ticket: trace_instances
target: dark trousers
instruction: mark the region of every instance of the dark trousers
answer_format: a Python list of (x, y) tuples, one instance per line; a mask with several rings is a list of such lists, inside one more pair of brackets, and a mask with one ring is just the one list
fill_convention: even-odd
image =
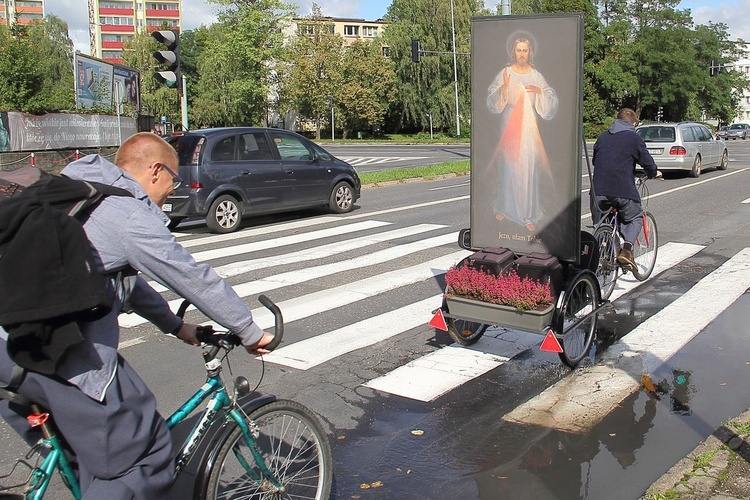
[[(611, 206), (618, 208), (618, 219), (620, 223), (620, 231), (625, 241), (634, 244), (643, 226), (643, 221), (641, 215), (643, 211), (641, 204), (637, 201), (624, 198), (620, 198), (601, 196), (596, 196), (595, 202), (591, 207), (592, 219), (596, 224)], [(595, 214), (599, 217), (595, 218)]]
[[(67, 445), (75, 456), (83, 499), (109, 500), (152, 499), (165, 498), (174, 480), (174, 467), (171, 437), (163, 419), (157, 412), (155, 398), (145, 384), (125, 360), (119, 356), (117, 371), (102, 403), (92, 400), (74, 386), (53, 378), (31, 372), (27, 373), (18, 391), (24, 397), (50, 410), (55, 424)], [(1, 400), (0, 415), (27, 441), (36, 442), (42, 434), (31, 429), (25, 418), (28, 409)], [(0, 380), (8, 381), (12, 365), (7, 355), (5, 342), (0, 339)]]

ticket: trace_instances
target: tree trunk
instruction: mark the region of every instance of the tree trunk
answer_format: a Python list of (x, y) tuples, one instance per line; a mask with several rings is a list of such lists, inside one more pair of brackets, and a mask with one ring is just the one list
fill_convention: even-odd
[(317, 114), (315, 119), (316, 125), (316, 140), (320, 140), (321, 136), (321, 119), (320, 114)]

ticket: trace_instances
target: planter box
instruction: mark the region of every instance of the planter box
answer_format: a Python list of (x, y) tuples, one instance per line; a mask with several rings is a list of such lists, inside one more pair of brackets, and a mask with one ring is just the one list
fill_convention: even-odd
[(544, 311), (520, 311), (514, 307), (488, 303), (456, 296), (447, 296), (446, 300), (449, 314), (463, 318), (494, 325), (537, 333), (543, 333), (546, 327), (551, 326), (554, 309), (554, 304), (550, 304)]

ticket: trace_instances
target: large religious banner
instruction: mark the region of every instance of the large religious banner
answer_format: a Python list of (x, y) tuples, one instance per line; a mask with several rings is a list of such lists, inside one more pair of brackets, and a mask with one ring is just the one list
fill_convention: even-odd
[(483, 17), (472, 19), (471, 247), (476, 249), (501, 246), (520, 254), (540, 252), (553, 254), (562, 260), (579, 262), (581, 211), (583, 64), (583, 16), (579, 14)]

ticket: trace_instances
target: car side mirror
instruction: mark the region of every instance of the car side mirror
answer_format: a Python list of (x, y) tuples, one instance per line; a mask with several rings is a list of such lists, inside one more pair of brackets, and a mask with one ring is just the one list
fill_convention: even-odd
[(466, 250), (472, 250), (471, 245), (471, 240), (470, 229), (461, 229), (458, 236), (458, 245), (462, 248)]

